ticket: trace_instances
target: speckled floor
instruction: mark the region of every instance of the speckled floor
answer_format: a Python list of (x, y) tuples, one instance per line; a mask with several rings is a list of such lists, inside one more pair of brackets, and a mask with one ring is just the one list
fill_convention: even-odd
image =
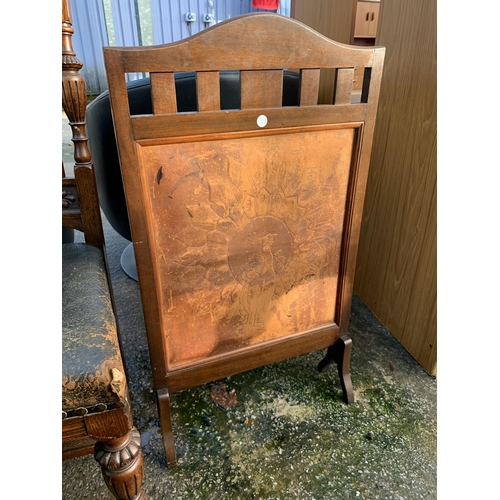
[[(325, 351), (311, 353), (225, 379), (228, 389), (235, 389), (238, 402), (233, 410), (226, 411), (213, 404), (210, 398), (211, 383), (172, 395), (173, 424), (179, 462), (175, 469), (167, 469), (160, 434), (138, 284), (127, 276), (120, 267), (120, 254), (128, 243), (105, 222), (108, 253), (128, 374), (135, 424), (142, 436), (145, 470), (144, 489), (150, 499), (242, 499), (317, 499), (437, 499), (437, 451), (436, 380), (425, 372), (389, 333), (355, 295), (353, 300), (350, 329), (353, 346), (351, 370), (356, 399), (353, 405), (344, 405), (335, 364), (321, 373), (315, 370)], [(62, 462), (62, 499), (113, 499), (106, 488), (92, 455)]]

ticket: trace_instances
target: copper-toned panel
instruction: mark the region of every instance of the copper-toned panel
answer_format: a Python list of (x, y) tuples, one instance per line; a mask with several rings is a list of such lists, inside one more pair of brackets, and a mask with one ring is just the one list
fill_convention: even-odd
[(170, 367), (295, 334), (313, 328), (332, 323), (335, 313), (341, 239), (354, 134), (354, 129), (300, 131), (243, 138), (227, 135), (217, 140), (148, 146), (139, 149), (145, 186), (151, 208), (153, 237), (151, 241), (154, 262), (158, 267), (162, 325), (167, 341), (168, 360)]

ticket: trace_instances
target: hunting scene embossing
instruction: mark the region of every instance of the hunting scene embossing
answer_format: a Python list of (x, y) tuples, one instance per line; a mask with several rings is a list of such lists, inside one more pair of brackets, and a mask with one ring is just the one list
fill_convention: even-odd
[(182, 364), (333, 323), (335, 314), (337, 285), (340, 259), (340, 243), (343, 226), (354, 131), (350, 128), (275, 134), (240, 139), (231, 137), (201, 142), (147, 146), (141, 148), (141, 156), (150, 169), (142, 171), (149, 191), (158, 267), (161, 276), (162, 312), (168, 344), (168, 360), (171, 366)]

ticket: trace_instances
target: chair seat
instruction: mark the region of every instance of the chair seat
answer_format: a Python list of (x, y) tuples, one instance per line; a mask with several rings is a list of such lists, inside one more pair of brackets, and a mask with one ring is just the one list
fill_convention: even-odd
[(62, 403), (63, 417), (81, 416), (89, 413), (107, 410), (124, 406), (126, 395), (126, 382), (117, 333), (117, 327), (107, 280), (103, 255), (100, 249), (83, 243), (62, 244)]

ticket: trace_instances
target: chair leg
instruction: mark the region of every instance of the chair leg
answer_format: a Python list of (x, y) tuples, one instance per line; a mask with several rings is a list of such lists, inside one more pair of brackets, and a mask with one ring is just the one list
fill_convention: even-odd
[(333, 345), (328, 348), (326, 355), (322, 361), (318, 364), (318, 369), (321, 373), (331, 362), (336, 362), (337, 366), (343, 393), (343, 399), (347, 404), (354, 403), (354, 394), (350, 374), (350, 358), (352, 347), (352, 340), (346, 335), (342, 335)]
[(171, 420), (171, 415), (169, 391), (165, 388), (157, 391), (158, 405), (159, 414), (162, 436), (165, 452), (167, 464), (167, 467), (174, 467), (177, 463), (176, 453)]
[(128, 434), (120, 438), (109, 441), (96, 443), (94, 451), (94, 456), (100, 465), (104, 479), (108, 488), (115, 497), (120, 500), (147, 500), (147, 496), (142, 489), (142, 483), (144, 474), (143, 459), (141, 449), (141, 445), (139, 432), (134, 427)]

